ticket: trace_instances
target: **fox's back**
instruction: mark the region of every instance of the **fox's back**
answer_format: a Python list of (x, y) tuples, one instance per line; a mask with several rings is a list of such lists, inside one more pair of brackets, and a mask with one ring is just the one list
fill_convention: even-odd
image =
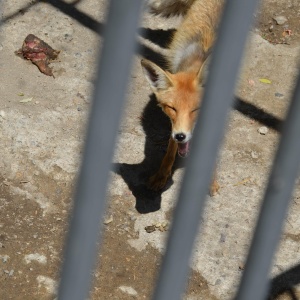
[(194, 68), (191, 64), (194, 64), (196, 59), (201, 64), (206, 58), (215, 40), (216, 32), (218, 26), (221, 13), (223, 8), (224, 0), (195, 0), (191, 7), (187, 12), (182, 23), (175, 34), (170, 45), (170, 53), (168, 58), (170, 71), (174, 73)]

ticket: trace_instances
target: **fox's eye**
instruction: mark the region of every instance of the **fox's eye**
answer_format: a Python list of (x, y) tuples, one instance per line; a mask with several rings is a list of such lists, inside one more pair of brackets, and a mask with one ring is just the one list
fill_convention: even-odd
[(176, 112), (176, 109), (174, 107), (167, 105), (168, 108)]
[(200, 109), (198, 108), (194, 108), (196, 109), (192, 110), (192, 113), (198, 111)]

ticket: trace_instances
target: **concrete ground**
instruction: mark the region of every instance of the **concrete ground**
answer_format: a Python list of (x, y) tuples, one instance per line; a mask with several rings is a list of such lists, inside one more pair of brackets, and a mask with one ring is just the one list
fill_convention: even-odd
[[(73, 1), (43, 1), (12, 0), (3, 3), (0, 48), (0, 130), (1, 143), (0, 154), (0, 280), (1, 299), (34, 300), (54, 299), (58, 282), (74, 187), (79, 166), (90, 103), (102, 29), (105, 24), (106, 1), (81, 0)], [(237, 91), (235, 108), (231, 111), (225, 139), (220, 154), (218, 171), (220, 194), (208, 200), (195, 250), (185, 299), (231, 299), (239, 283), (273, 157), (299, 65), (300, 37), (300, 1), (265, 0), (255, 16), (257, 21), (251, 32)], [(138, 39), (141, 47), (135, 55), (126, 107), (115, 154), (105, 222), (104, 238), (94, 279), (90, 299), (150, 299), (158, 272), (184, 168), (179, 160), (167, 188), (159, 194), (145, 189), (145, 180), (157, 167), (166, 147), (170, 124), (157, 105), (143, 76), (139, 61), (143, 56), (162, 63), (171, 33), (181, 23), (179, 19), (165, 19), (144, 13), (141, 21), (142, 33)], [(300, 221), (300, 187), (298, 181), (270, 276), (274, 278), (273, 299), (300, 299), (299, 279)], [(55, 78), (40, 73), (37, 67), (15, 55), (28, 33), (33, 33), (61, 52), (58, 61), (51, 64)], [(277, 16), (284, 16), (288, 19), (280, 26), (273, 20)]]

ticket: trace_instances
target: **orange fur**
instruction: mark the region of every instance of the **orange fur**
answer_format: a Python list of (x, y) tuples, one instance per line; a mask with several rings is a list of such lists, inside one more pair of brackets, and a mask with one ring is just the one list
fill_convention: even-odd
[[(158, 102), (165, 114), (170, 118), (172, 126), (172, 132), (167, 151), (159, 169), (149, 180), (149, 186), (151, 189), (158, 190), (164, 187), (171, 173), (177, 150), (181, 156), (186, 156), (189, 149), (189, 142), (191, 138), (199, 108), (201, 104), (201, 98), (203, 91), (203, 85), (207, 68), (209, 55), (214, 42), (219, 19), (224, 0), (156, 0), (158, 10), (173, 7), (179, 8), (183, 3), (188, 10), (183, 9), (182, 13), (185, 14), (185, 18), (175, 34), (170, 45), (170, 50), (168, 58), (168, 63), (169, 71), (164, 70), (152, 62), (144, 59), (141, 63), (146, 77), (152, 90), (156, 96)], [(214, 178), (211, 188), (210, 193), (215, 194), (219, 187)]]
[(170, 0), (149, 0), (148, 3), (148, 8), (149, 6), (151, 12), (155, 14), (160, 15), (167, 17), (177, 15), (184, 15), (188, 10), (191, 5), (195, 0), (176, 0), (178, 1)]

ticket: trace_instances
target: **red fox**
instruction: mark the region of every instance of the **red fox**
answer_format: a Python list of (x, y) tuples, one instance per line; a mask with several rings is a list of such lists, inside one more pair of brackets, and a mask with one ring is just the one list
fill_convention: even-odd
[[(146, 78), (157, 99), (159, 105), (167, 116), (171, 119), (172, 131), (167, 150), (159, 169), (149, 180), (148, 185), (152, 190), (161, 190), (165, 185), (168, 178), (171, 174), (177, 151), (180, 157), (185, 157), (188, 155), (190, 142), (195, 124), (196, 119), (201, 103), (201, 97), (211, 49), (214, 43), (217, 29), (224, 2), (224, 0), (150, 0), (150, 8), (152, 12), (166, 16), (183, 14), (184, 18), (181, 24), (175, 33), (169, 48), (169, 54), (167, 58), (168, 66), (168, 70), (164, 70), (149, 60), (143, 59), (141, 63)], [(219, 186), (214, 178), (210, 188), (210, 194), (214, 195), (218, 192)]]

